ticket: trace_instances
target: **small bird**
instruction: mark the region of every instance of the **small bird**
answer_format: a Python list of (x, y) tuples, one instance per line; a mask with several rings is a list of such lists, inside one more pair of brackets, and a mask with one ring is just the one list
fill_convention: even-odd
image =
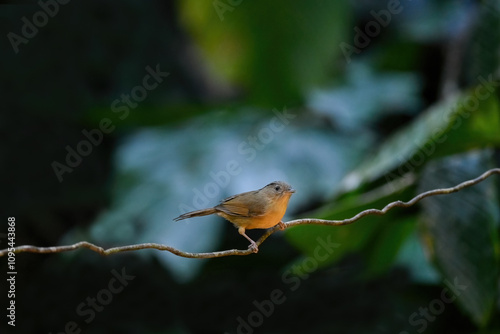
[(245, 237), (251, 243), (249, 247), (257, 254), (258, 248), (255, 242), (245, 234), (245, 229), (266, 229), (279, 224), (281, 229), (285, 228), (285, 224), (281, 221), (286, 211), (290, 197), (295, 191), (290, 185), (282, 181), (275, 181), (258, 190), (246, 192), (229, 197), (223, 200), (216, 206), (212, 208), (203, 209), (185, 213), (174, 219), (174, 222), (188, 218), (216, 214), (224, 218), (234, 224), (238, 229), (239, 234)]

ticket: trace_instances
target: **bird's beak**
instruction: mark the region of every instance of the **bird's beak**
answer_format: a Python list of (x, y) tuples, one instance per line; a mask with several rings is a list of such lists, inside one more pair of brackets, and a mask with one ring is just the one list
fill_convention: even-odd
[(293, 193), (297, 192), (296, 191), (296, 190), (292, 188), (288, 190), (288, 192)]

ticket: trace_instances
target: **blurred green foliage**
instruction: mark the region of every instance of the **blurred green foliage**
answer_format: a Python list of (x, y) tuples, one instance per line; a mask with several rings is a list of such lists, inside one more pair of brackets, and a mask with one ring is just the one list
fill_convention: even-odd
[(291, 2), (283, 0), (270, 2), (260, 1), (248, 1), (222, 2), (229, 6), (226, 12), (217, 11), (216, 1), (200, 3), (192, 0), (182, 2), (182, 15), (189, 30), (210, 59), (215, 71), (242, 88), (247, 92), (246, 98), (249, 103), (272, 108), (278, 105), (295, 105), (304, 101), (304, 93), (338, 73), (338, 68), (332, 67), (332, 60), (340, 57), (339, 44), (343, 41), (351, 21), (347, 1), (324, 1), (320, 0)]
[[(144, 242), (162, 242), (190, 252), (248, 247), (246, 242), (229, 223), (215, 217), (175, 223), (170, 220), (187, 209), (213, 205), (226, 196), (258, 188), (275, 179), (287, 180), (296, 188), (286, 217), (349, 218), (367, 208), (381, 208), (394, 200), (408, 200), (424, 190), (454, 185), (500, 164), (500, 58), (499, 9), (497, 1), (285, 1), (122, 1), (121, 5), (94, 0), (60, 5), (57, 13), (15, 53), (8, 37), (1, 40), (3, 111), (1, 118), (2, 180), (7, 197), (2, 201), (6, 216), (17, 216), (17, 244), (55, 245), (87, 240), (106, 247)], [(497, 176), (474, 187), (454, 194), (426, 199), (417, 207), (392, 210), (384, 216), (370, 216), (346, 227), (299, 226), (271, 236), (256, 255), (203, 261), (177, 257), (165, 252), (143, 251), (103, 258), (85, 250), (59, 255), (19, 254), (17, 286), (19, 332), (60, 332), (71, 319), (87, 333), (232, 333), (236, 332), (283, 333), (497, 333), (500, 329), (499, 264), (500, 188)], [(123, 268), (136, 278), (88, 323), (77, 311), (78, 306), (107, 287), (113, 271)], [(60, 183), (51, 166), (54, 161), (67, 163), (68, 147), (77, 151), (89, 131), (100, 131), (104, 119), (113, 125)], [(41, 7), (34, 4), (0, 6), (1, 32), (22, 34), (23, 16), (30, 20)], [(144, 90), (148, 66), (169, 73), (154, 89)], [(347, 59), (341, 44), (358, 48)], [(1, 322), (1, 333), (10, 333), (13, 329)], [(277, 291), (282, 302), (270, 302)], [(128, 103), (141, 91), (147, 95)], [(259, 237), (260, 231), (249, 231), (250, 237)]]

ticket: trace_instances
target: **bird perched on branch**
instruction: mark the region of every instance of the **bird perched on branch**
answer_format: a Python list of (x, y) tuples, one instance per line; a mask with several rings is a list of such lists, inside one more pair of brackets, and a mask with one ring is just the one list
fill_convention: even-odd
[(267, 229), (279, 224), (282, 230), (286, 227), (281, 220), (286, 211), (290, 197), (295, 191), (290, 185), (282, 181), (275, 181), (258, 190), (246, 192), (229, 197), (223, 200), (215, 207), (185, 213), (174, 219), (176, 221), (194, 217), (203, 216), (214, 214), (221, 216), (232, 223), (238, 228), (238, 232), (252, 243), (249, 246), (255, 253), (259, 251), (256, 243), (244, 233), (248, 229)]

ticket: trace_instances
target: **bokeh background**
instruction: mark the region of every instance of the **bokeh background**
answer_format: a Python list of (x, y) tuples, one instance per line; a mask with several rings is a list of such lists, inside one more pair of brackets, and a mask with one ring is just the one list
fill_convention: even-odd
[[(171, 220), (186, 211), (214, 205), (227, 196), (261, 187), (274, 180), (286, 180), (296, 189), (285, 218), (345, 219), (367, 208), (379, 208), (396, 199), (407, 200), (425, 190), (454, 185), (500, 165), (500, 7), (497, 1), (418, 0), (360, 1), (258, 1), (240, 0), (70, 1), (0, 2), (1, 171), (2, 217), (0, 248), (6, 248), (7, 217), (16, 217), (16, 245), (55, 246), (85, 240), (107, 247), (148, 242), (164, 243), (192, 253), (247, 247), (247, 243), (228, 222), (214, 216), (175, 222)], [(104, 257), (84, 249), (61, 254), (17, 254), (16, 259), (16, 327), (8, 326), (5, 314), (0, 324), (1, 333), (500, 333), (499, 262), (500, 189), (498, 175), (457, 194), (426, 199), (413, 208), (395, 209), (384, 216), (367, 217), (347, 227), (301, 226), (273, 234), (255, 255), (204, 260), (182, 258), (158, 250), (143, 250)], [(6, 279), (0, 280), (2, 311), (8, 304)], [(7, 258), (0, 258), (1, 272), (7, 272)], [(255, 229), (248, 234), (257, 239), (263, 232)]]

